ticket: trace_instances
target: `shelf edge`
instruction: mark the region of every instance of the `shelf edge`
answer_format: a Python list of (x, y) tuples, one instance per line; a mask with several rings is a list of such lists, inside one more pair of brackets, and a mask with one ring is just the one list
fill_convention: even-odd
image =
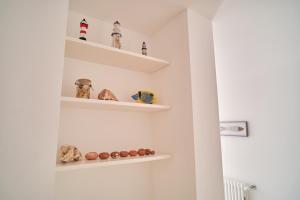
[(79, 161), (75, 163), (62, 164), (58, 164), (56, 167), (56, 171), (58, 172), (75, 170), (93, 168), (109, 166), (113, 166), (138, 163), (142, 163), (169, 159), (171, 158), (171, 155), (167, 154), (160, 154), (162, 155), (152, 156), (139, 157), (129, 158), (121, 158), (114, 160), (113, 159), (102, 161), (104, 160), (89, 161), (83, 160), (85, 161)]
[(61, 102), (68, 103), (74, 103), (99, 106), (105, 106), (109, 107), (109, 106), (118, 108), (131, 109), (138, 111), (143, 110), (143, 109), (151, 112), (160, 111), (164, 111), (172, 109), (170, 108), (172, 107), (168, 105), (150, 104), (146, 104), (131, 102), (111, 101), (102, 100), (94, 99), (89, 99), (70, 97), (62, 96), (61, 98)]

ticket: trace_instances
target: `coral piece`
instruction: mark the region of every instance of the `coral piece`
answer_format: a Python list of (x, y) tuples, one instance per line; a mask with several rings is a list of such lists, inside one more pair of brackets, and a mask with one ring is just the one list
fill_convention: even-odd
[(138, 91), (137, 93), (131, 96), (137, 103), (142, 103), (151, 104), (156, 103), (157, 100), (155, 95), (153, 95), (155, 94), (149, 91)]
[(92, 87), (91, 81), (88, 79), (78, 79), (77, 81), (76, 79), (75, 85), (77, 85), (76, 92), (76, 97), (79, 98), (85, 98), (89, 99), (90, 97), (90, 90)]
[(63, 163), (65, 163), (77, 161), (82, 160), (82, 156), (80, 151), (79, 151), (77, 147), (70, 145), (64, 145), (60, 147), (58, 154), (58, 160)]
[(113, 31), (111, 35), (112, 37), (112, 47), (114, 47), (120, 49), (121, 47), (121, 43), (120, 38), (122, 37), (120, 29), (120, 24), (117, 20), (115, 23), (114, 21), (113, 27), (114, 25), (113, 30)]
[(147, 55), (147, 49), (146, 44), (144, 41), (142, 44), (142, 55), (148, 56)]
[(109, 90), (107, 89), (105, 89), (101, 91), (98, 96), (98, 99), (103, 100), (109, 100), (118, 101), (118, 100), (114, 94)]
[(86, 40), (86, 35), (88, 27), (88, 24), (84, 18), (80, 23), (80, 34), (79, 39), (84, 40)]

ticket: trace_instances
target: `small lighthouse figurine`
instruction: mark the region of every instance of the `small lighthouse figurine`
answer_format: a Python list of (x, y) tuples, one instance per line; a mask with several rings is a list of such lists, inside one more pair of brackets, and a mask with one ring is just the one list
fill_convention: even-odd
[(147, 55), (147, 49), (146, 44), (144, 41), (142, 44), (142, 55), (148, 56)]
[(79, 39), (84, 40), (86, 40), (86, 35), (88, 27), (88, 24), (84, 18), (80, 23), (80, 35)]
[(112, 47), (119, 48), (120, 50), (121, 46), (121, 42), (120, 39), (122, 35), (121, 34), (120, 28), (120, 24), (117, 20), (115, 23), (114, 21), (113, 27), (113, 31), (111, 35), (112, 37)]

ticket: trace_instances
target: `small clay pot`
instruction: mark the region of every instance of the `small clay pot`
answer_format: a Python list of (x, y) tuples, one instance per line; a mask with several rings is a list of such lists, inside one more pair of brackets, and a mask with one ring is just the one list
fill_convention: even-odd
[(155, 155), (155, 151), (153, 149), (150, 153), (151, 155)]
[(121, 151), (120, 154), (121, 157), (127, 157), (129, 155), (128, 151)]
[(89, 152), (85, 154), (86, 161), (87, 160), (96, 160), (98, 157), (98, 153), (96, 152)]
[(112, 157), (110, 158), (116, 159), (120, 157), (120, 153), (115, 151), (116, 152), (112, 152), (110, 156)]
[(149, 149), (145, 149), (145, 155), (150, 155), (151, 154), (151, 150)]
[(106, 152), (103, 152), (99, 154), (99, 158), (103, 160), (108, 159), (110, 155), (110, 154)]
[(146, 152), (145, 153), (145, 149), (141, 148), (143, 149), (139, 149), (138, 152), (139, 156), (144, 156)]
[(132, 158), (133, 157), (138, 155), (138, 152), (135, 150), (131, 150), (130, 152), (129, 150), (129, 154)]

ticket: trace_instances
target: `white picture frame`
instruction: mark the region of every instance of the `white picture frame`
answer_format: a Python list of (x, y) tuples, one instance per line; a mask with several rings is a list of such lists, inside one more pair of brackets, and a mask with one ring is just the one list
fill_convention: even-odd
[(231, 136), (244, 137), (248, 137), (248, 128), (247, 121), (221, 121), (220, 124), (220, 135), (223, 136)]

